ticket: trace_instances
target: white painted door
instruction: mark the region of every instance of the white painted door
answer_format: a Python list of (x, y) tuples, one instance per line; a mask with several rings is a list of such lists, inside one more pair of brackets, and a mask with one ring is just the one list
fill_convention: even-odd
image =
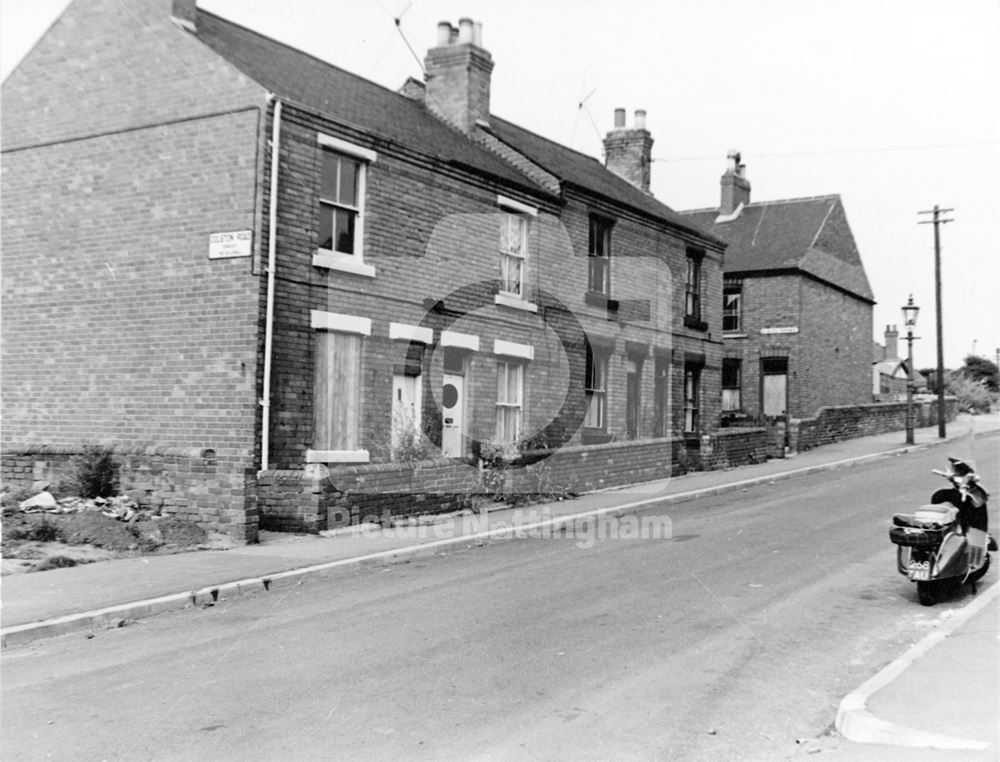
[(464, 376), (445, 374), (443, 378), (442, 395), (442, 452), (445, 457), (461, 457), (465, 456), (464, 435)]
[(421, 418), (420, 414), (421, 376), (417, 375), (394, 374), (393, 378), (392, 417), (391, 437), (393, 450), (397, 449), (408, 428), (416, 432), (420, 431)]

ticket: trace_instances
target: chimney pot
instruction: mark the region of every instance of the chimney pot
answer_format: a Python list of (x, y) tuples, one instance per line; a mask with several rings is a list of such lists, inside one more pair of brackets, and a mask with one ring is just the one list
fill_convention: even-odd
[(438, 46), (430, 49), (425, 58), (425, 81), (424, 102), (431, 112), (468, 134), (475, 130), (478, 122), (488, 121), (490, 114), (490, 81), (494, 63), (490, 54), (475, 42), (481, 38), (481, 25), (476, 24), (469, 18), (461, 18), (457, 29), (447, 21), (438, 25)]
[(443, 21), (437, 25), (437, 46), (444, 46), (450, 44), (452, 33), (452, 27), (450, 23), (451, 22)]
[(721, 190), (720, 215), (731, 215), (739, 208), (740, 204), (746, 205), (750, 203), (751, 183), (746, 179), (745, 172), (746, 165), (741, 162), (741, 152), (736, 149), (729, 149), (726, 156), (730, 163), (720, 180)]
[(468, 18), (461, 18), (459, 21), (458, 44), (470, 44), (473, 42), (474, 30), (474, 25), (472, 19)]
[(646, 112), (642, 110), (635, 110), (635, 129), (626, 129), (626, 109), (617, 107), (614, 111), (614, 127), (606, 135), (604, 141), (605, 167), (644, 192), (650, 193), (651, 167), (651, 149), (654, 141), (645, 127)]
[(473, 44), (477, 47), (482, 47), (482, 22), (475, 22), (473, 29)]

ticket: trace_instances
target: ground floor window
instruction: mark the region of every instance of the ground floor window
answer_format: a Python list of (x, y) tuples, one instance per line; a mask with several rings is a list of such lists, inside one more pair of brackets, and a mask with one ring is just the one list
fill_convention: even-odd
[(585, 385), (585, 392), (587, 399), (587, 410), (584, 425), (588, 428), (605, 430), (607, 425), (606, 414), (607, 361), (607, 357), (598, 353), (588, 346)]
[(653, 433), (654, 437), (663, 437), (668, 433), (667, 414), (669, 409), (668, 398), (669, 358), (665, 356), (656, 356), (654, 370), (654, 410)]
[(359, 449), (360, 392), (362, 335), (329, 331), (318, 331), (315, 335), (315, 368), (314, 401), (315, 426), (313, 449), (328, 451), (349, 451)]
[(520, 436), (523, 407), (523, 375), (524, 367), (522, 363), (499, 361), (497, 367), (496, 435), (498, 440), (507, 443), (515, 443)]
[(741, 371), (741, 360), (732, 358), (724, 358), (722, 365), (722, 412), (738, 411), (742, 409), (742, 401), (741, 392), (742, 388)]
[(763, 406), (762, 412), (765, 417), (781, 417), (786, 415), (787, 408), (788, 357), (766, 357), (761, 360), (761, 377)]
[(699, 431), (700, 419), (700, 384), (701, 366), (690, 363), (685, 363), (684, 370), (684, 433), (695, 433)]

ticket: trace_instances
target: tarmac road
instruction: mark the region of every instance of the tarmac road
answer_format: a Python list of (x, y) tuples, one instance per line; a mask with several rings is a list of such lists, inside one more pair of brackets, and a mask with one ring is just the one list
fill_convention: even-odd
[[(608, 539), (589, 546), (592, 537), (517, 540), (296, 586), (281, 593), (222, 602), (199, 612), (164, 615), (87, 639), (79, 633), (6, 650), (3, 671), (3, 754), (8, 759), (727, 759), (782, 759), (803, 757), (807, 740), (828, 730), (840, 698), (926, 632), (931, 623), (963, 599), (927, 610), (916, 602), (914, 586), (896, 573), (887, 531), (891, 514), (924, 503), (939, 481), (929, 470), (945, 466), (945, 449), (933, 449), (737, 493), (646, 511), (645, 516), (670, 515), (674, 539)], [(999, 494), (996, 462), (978, 463), (990, 493)]]

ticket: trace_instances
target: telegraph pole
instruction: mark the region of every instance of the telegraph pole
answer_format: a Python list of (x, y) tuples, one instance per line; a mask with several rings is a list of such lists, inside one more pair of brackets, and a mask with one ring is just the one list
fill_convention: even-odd
[(941, 263), (940, 252), (940, 225), (952, 222), (952, 219), (943, 219), (943, 215), (955, 209), (943, 209), (936, 205), (931, 210), (921, 211), (917, 214), (933, 214), (932, 220), (920, 220), (917, 224), (934, 224), (935, 272), (936, 328), (937, 334), (937, 372), (938, 398), (938, 438), (946, 438), (943, 343)]

